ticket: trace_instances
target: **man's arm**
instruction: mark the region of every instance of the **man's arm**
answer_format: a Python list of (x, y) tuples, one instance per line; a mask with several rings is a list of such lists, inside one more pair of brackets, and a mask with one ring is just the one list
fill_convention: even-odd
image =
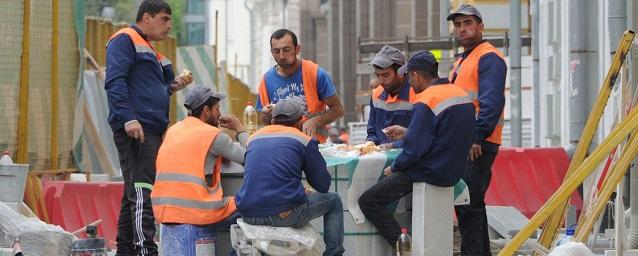
[(304, 157), (303, 169), (310, 187), (311, 186), (317, 191), (321, 193), (327, 193), (330, 186), (331, 177), (327, 170), (326, 163), (324, 159), (318, 149), (318, 142), (316, 139), (312, 139), (306, 147), (306, 151)]
[(403, 140), (403, 150), (396, 159), (391, 168), (393, 172), (400, 171), (410, 166), (422, 158), (421, 157), (429, 151), (433, 141), (435, 132), (435, 114), (424, 104), (418, 103), (414, 105), (412, 119), (405, 136)]
[(376, 109), (374, 106), (372, 98), (370, 100), (370, 109), (367, 127), (367, 135), (366, 139), (367, 141), (371, 141), (378, 145), (379, 141), (378, 137), (376, 133)]
[[(224, 133), (219, 133), (216, 137), (213, 142), (209, 150), (209, 154), (217, 156), (221, 156), (232, 161), (240, 164), (244, 164), (244, 159), (246, 150), (245, 145), (248, 136), (247, 136), (246, 132), (238, 133), (238, 139), (240, 140), (240, 144), (236, 144), (229, 136)], [(243, 137), (243, 143), (241, 142)]]
[(499, 122), (505, 103), (505, 97), (504, 95), (507, 67), (503, 59), (494, 53), (483, 55), (479, 61), (478, 74), (479, 72), (478, 98), (480, 110), (477, 116), (474, 141), (479, 143), (489, 137)]
[(305, 122), (306, 123), (311, 122), (307, 125), (314, 128), (326, 126), (340, 118), (344, 116), (344, 110), (342, 105), (337, 95), (336, 94), (326, 98), (322, 100), (329, 108), (326, 113), (312, 118)]
[(107, 93), (108, 102), (110, 107), (117, 119), (125, 123), (132, 121), (137, 120), (136, 114), (129, 101), (128, 84), (128, 76), (130, 71), (134, 64), (135, 54), (135, 50), (131, 41), (127, 35), (123, 34), (113, 39), (109, 44), (106, 51), (106, 68), (105, 89)]

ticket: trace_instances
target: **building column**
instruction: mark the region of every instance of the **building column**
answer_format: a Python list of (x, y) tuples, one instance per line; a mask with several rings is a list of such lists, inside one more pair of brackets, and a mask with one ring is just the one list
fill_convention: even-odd
[(348, 0), (338, 0), (339, 9), (338, 13), (339, 27), (338, 39), (339, 45), (338, 59), (340, 68), (339, 75), (339, 84), (341, 99), (345, 109), (344, 122), (350, 122), (357, 121), (358, 117), (355, 107), (355, 102), (357, 83), (356, 85), (357, 42), (358, 44), (357, 35), (356, 16), (351, 14), (356, 13), (356, 1)]

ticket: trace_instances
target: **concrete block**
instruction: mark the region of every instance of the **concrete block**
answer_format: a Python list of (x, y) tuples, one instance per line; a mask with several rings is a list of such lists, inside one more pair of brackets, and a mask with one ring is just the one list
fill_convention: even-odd
[[(492, 229), (502, 237), (505, 238), (511, 238), (528, 223), (529, 220), (519, 211), (515, 207), (507, 206), (486, 206), (488, 222), (489, 227)], [(536, 232), (534, 232), (530, 238), (536, 238)]]
[[(624, 256), (638, 256), (638, 250), (634, 250), (636, 249), (632, 250), (624, 250)], [(604, 256), (615, 256), (617, 255), (616, 250), (605, 250)]]
[(412, 220), (412, 251), (413, 255), (425, 255), (452, 256), (453, 242), (453, 187), (439, 187), (422, 182), (413, 183), (413, 196), (412, 207), (413, 211)]

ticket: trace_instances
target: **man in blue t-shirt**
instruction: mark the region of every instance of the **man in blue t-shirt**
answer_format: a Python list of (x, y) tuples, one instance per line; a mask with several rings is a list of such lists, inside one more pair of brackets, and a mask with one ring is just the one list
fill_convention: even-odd
[(300, 96), (306, 100), (307, 108), (307, 119), (303, 124), (303, 133), (316, 138), (323, 143), (329, 134), (325, 127), (344, 115), (344, 109), (336, 93), (335, 86), (326, 71), (311, 61), (296, 58), (302, 47), (298, 44), (296, 35), (292, 31), (285, 29), (280, 29), (273, 33), (270, 40), (272, 55), (277, 65), (267, 71), (262, 78), (259, 88), (259, 95), (256, 106), (261, 113), (262, 124), (271, 124), (271, 104), (275, 104), (279, 101), (291, 96)]

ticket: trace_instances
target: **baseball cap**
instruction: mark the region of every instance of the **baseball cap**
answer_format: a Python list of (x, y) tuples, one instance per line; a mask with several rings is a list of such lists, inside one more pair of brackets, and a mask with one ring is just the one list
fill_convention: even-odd
[(273, 106), (272, 113), (272, 118), (278, 121), (282, 121), (284, 122), (297, 120), (305, 113), (306, 109), (306, 103), (304, 99), (300, 97), (289, 97), (279, 101)]
[(430, 71), (434, 72), (438, 72), (438, 63), (435, 58), (435, 57), (431, 52), (426, 50), (423, 50), (418, 52), (411, 57), (406, 65), (402, 66), (399, 70), (400, 73), (404, 74), (411, 70)]
[(195, 86), (188, 91), (185, 96), (184, 105), (187, 109), (192, 110), (196, 109), (206, 102), (211, 96), (220, 100), (225, 98), (225, 94), (215, 92), (210, 88), (202, 86)]
[(467, 4), (462, 4), (458, 9), (447, 16), (447, 21), (451, 21), (452, 20), (457, 16), (462, 15), (475, 16), (481, 20), (482, 21), (483, 20), (482, 16), (478, 10), (474, 6)]
[(391, 46), (386, 45), (382, 47), (380, 51), (377, 53), (369, 64), (372, 65), (376, 65), (382, 68), (387, 68), (393, 64), (396, 64), (402, 67), (405, 63), (405, 58), (401, 51)]

